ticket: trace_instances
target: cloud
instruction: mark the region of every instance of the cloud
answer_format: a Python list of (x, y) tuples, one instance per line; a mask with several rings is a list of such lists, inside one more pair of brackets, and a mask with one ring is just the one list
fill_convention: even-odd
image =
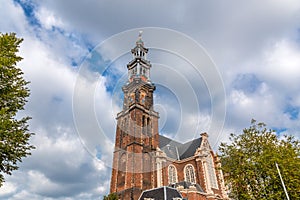
[(3, 196), (1, 197), (5, 197), (9, 196), (14, 193), (17, 189), (17, 187), (12, 183), (5, 183), (2, 187), (2, 189), (0, 191), (0, 197)]
[(26, 28), (28, 27), (28, 24), (25, 17), (24, 17), (22, 8), (18, 6), (17, 6), (11, 1), (1, 1), (0, 10), (1, 10), (0, 15), (1, 19), (5, 19), (6, 20), (1, 20), (1, 27), (0, 31), (3, 32), (16, 32), (20, 34), (26, 32)]
[(245, 64), (245, 67), (249, 73), (243, 74), (237, 74), (235, 79), (232, 83), (233, 87), (229, 88), (229, 99), (228, 104), (229, 110), (227, 118), (231, 120), (229, 121), (236, 126), (241, 125), (241, 128), (246, 125), (246, 121), (252, 118), (265, 122), (270, 126), (276, 129), (289, 129), (290, 132), (297, 137), (299, 137), (298, 131), (299, 125), (297, 124), (299, 109), (300, 108), (298, 103), (299, 93), (297, 85), (299, 85), (299, 70), (300, 62), (299, 57), (300, 53), (298, 44), (295, 41), (283, 39), (275, 42), (273, 44), (262, 51), (263, 53), (260, 59), (252, 60), (252, 63)]
[[(32, 142), (36, 147), (31, 156), (27, 158), (24, 163), (20, 165), (20, 170), (16, 171), (11, 177), (7, 177), (7, 185), (0, 189), (12, 188), (11, 193), (11, 199), (15, 199), (25, 191), (31, 196), (38, 195), (40, 199), (43, 198), (49, 198), (54, 199), (64, 197), (72, 197), (76, 200), (76, 197), (89, 192), (91, 198), (95, 198), (94, 194), (99, 196), (107, 191), (97, 191), (97, 188), (102, 187), (106, 187), (103, 177), (107, 172), (107, 168), (101, 161), (97, 161), (83, 149), (81, 144), (77, 137), (70, 133), (64, 132), (61, 130), (59, 138), (51, 138), (46, 131), (38, 130), (38, 134), (33, 138)], [(7, 192), (2, 192), (0, 197), (7, 197)], [(15, 185), (15, 189), (11, 186)]]
[[(73, 123), (72, 104), (72, 97), (77, 75), (77, 69), (72, 66), (69, 60), (77, 55), (84, 57), (87, 50), (80, 50), (86, 47), (83, 43), (77, 46), (72, 37), (67, 37), (65, 32), (58, 33), (55, 29), (52, 33), (47, 29), (40, 29), (38, 34), (35, 32), (38, 27), (24, 23), (25, 29), (15, 29), (16, 32), (21, 34), (24, 39), (20, 51), (20, 55), (25, 59), (18, 65), (23, 69), (26, 80), (30, 80), (30, 85), (31, 95), (25, 111), (23, 111), (18, 115), (28, 115), (33, 118), (30, 122), (30, 130), (36, 133), (31, 142), (36, 147), (31, 156), (25, 159), (23, 163), (20, 163), (20, 169), (14, 172), (12, 176), (7, 176), (5, 185), (0, 190), (0, 199), (61, 199), (74, 198), (95, 199), (107, 193), (108, 183), (107, 179), (108, 169), (101, 160), (97, 160), (95, 155), (91, 155), (86, 150), (80, 141)], [(9, 15), (13, 20), (17, 17), (16, 22), (21, 23), (26, 20), (19, 6), (10, 2), (8, 6), (15, 15)], [(106, 88), (102, 89), (103, 85), (98, 87), (102, 93), (97, 95), (96, 99), (101, 101), (101, 97), (106, 96)], [(65, 46), (74, 47), (66, 54)], [(55, 26), (60, 25), (50, 21)], [(4, 27), (8, 30), (12, 27)], [(104, 107), (106, 111), (110, 111)]]
[[(95, 154), (91, 155), (86, 150), (79, 139), (74, 126), (72, 108), (73, 95), (78, 74), (65, 60), (56, 60), (51, 48), (43, 43), (32, 39), (29, 37), (24, 40), (31, 44), (30, 49), (26, 49), (29, 45), (22, 48), (21, 52), (25, 59), (20, 64), (24, 70), (27, 79), (31, 81), (31, 94), (29, 102), (26, 106), (26, 112), (33, 118), (31, 121), (31, 130), (36, 133), (32, 141), (37, 148), (24, 164), (20, 171), (27, 184), (24, 190), (30, 194), (38, 195), (38, 199), (47, 197), (55, 199), (65, 197), (71, 197), (75, 199), (82, 195), (87, 199), (94, 199), (107, 191), (97, 190), (97, 187), (103, 187), (107, 177), (106, 176), (108, 168), (102, 161), (95, 162)], [(104, 86), (100, 85), (98, 88), (100, 93), (96, 98), (96, 102), (103, 102), (103, 97), (107, 96)], [(111, 111), (107, 109), (103, 104), (103, 109), (99, 108), (99, 112), (107, 111), (107, 117)], [(101, 142), (101, 138), (97, 137), (93, 140)], [(27, 58), (36, 58), (34, 63)], [(15, 196), (20, 195), (23, 191), (16, 192)], [(13, 182), (20, 183), (19, 180), (13, 179)], [(81, 93), (82, 97), (86, 98), (85, 94)]]
[(43, 7), (37, 11), (35, 15), (40, 22), (46, 29), (50, 30), (55, 27), (59, 27), (59, 28), (64, 26), (63, 22), (62, 21), (59, 17), (60, 16), (55, 15), (49, 10), (48, 10), (44, 7)]
[[(133, 28), (152, 26), (162, 27), (174, 29), (185, 33), (191, 36), (203, 44), (216, 59), (221, 59), (223, 65), (225, 61), (242, 61), (251, 57), (256, 56), (257, 51), (270, 40), (274, 40), (287, 34), (291, 34), (295, 30), (295, 26), (299, 25), (299, 16), (297, 13), (300, 7), (298, 2), (294, 0), (286, 1), (279, 0), (273, 1), (261, 1), (241, 2), (234, 0), (223, 2), (211, 1), (207, 2), (199, 1), (193, 1), (188, 4), (184, 4), (180, 1), (164, 2), (152, 1), (147, 3), (138, 1), (125, 2), (97, 1), (91, 1), (87, 4), (80, 1), (37, 1), (41, 8), (47, 8), (54, 15), (59, 17), (64, 24), (63, 28), (67, 30), (78, 30), (87, 34), (91, 37), (93, 41), (98, 42), (116, 33)], [(150, 14), (155, 12), (155, 16)], [(159, 3), (159, 10), (157, 6)]]
[(300, 61), (300, 49), (299, 45), (294, 42), (283, 39), (274, 43), (269, 51), (265, 51), (264, 60), (261, 67), (261, 72), (265, 78), (269, 80), (272, 84), (278, 87), (282, 87), (283, 91), (291, 92), (292, 91), (297, 91), (298, 89), (297, 85), (299, 85), (300, 81), (300, 67), (299, 69)]

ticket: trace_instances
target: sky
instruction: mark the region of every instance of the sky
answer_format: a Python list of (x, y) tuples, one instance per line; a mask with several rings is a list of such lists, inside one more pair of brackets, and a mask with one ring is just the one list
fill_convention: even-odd
[(126, 83), (127, 77), (126, 65), (131, 60), (130, 49), (134, 47), (139, 31), (143, 30), (143, 41), (149, 49), (148, 58), (152, 64), (151, 79), (156, 85), (154, 109), (160, 113), (159, 129), (162, 134), (182, 142), (198, 137), (201, 132), (208, 132), (211, 145), (216, 152), (220, 142), (228, 142), (229, 133), (241, 133), (243, 128), (249, 127), (251, 119), (264, 122), (280, 136), (287, 134), (300, 138), (299, 110), (300, 111), (300, 2), (296, 0), (257, 0), (249, 1), (229, 0), (191, 1), (187, 2), (175, 0), (157, 1), (59, 0), (0, 0), (0, 33), (15, 32), (18, 37), (24, 38), (19, 54), (24, 58), (18, 65), (24, 72), (24, 78), (30, 82), (29, 86), (31, 93), (24, 111), (18, 112), (18, 117), (31, 115), (30, 130), (35, 133), (30, 142), (37, 147), (28, 158), (23, 159), (19, 169), (10, 176), (6, 176), (6, 181), (0, 189), (0, 200), (37, 199), (58, 200), (81, 199), (100, 199), (109, 192), (110, 171), (116, 124), (115, 117), (122, 108), (122, 85)]

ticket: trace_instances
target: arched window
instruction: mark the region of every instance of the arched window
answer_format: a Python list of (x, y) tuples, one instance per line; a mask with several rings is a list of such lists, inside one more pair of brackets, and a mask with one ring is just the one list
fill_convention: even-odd
[(149, 117), (147, 119), (147, 135), (150, 136), (152, 135), (151, 130), (151, 121)]
[(127, 120), (125, 117), (120, 123), (121, 123), (121, 126), (119, 127), (120, 129), (120, 136), (119, 143), (119, 147), (122, 148), (123, 140), (124, 136), (125, 138), (126, 133), (125, 130), (126, 132)]
[(186, 165), (184, 170), (185, 176), (185, 181), (192, 183), (196, 183), (195, 176), (195, 172), (194, 168), (191, 164), (187, 164), (189, 165)]
[(146, 129), (145, 131), (146, 127), (146, 122), (144, 114), (142, 117), (142, 134), (145, 135)]
[(168, 180), (169, 184), (172, 184), (178, 182), (177, 179), (177, 171), (175, 166), (173, 165), (169, 165), (168, 170)]
[(216, 188), (218, 188), (217, 180), (215, 172), (214, 161), (213, 163), (213, 158), (210, 154), (210, 157), (209, 155), (206, 161), (207, 165), (207, 170), (208, 176), (207, 176), (209, 179), (211, 187)]
[(152, 170), (151, 163), (151, 158), (149, 154), (150, 153), (144, 153), (143, 156), (143, 186), (146, 188), (150, 186), (151, 184), (151, 168)]
[(119, 162), (118, 177), (118, 185), (124, 185), (125, 183), (126, 167), (126, 155), (125, 153), (121, 155)]

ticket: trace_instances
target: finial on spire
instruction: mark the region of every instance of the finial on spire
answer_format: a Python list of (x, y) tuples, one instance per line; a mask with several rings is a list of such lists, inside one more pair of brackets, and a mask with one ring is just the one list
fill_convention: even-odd
[(136, 42), (136, 44), (142, 44), (143, 46), (142, 35), (143, 31), (141, 29), (139, 32), (138, 38)]
[(143, 37), (142, 36), (143, 31), (141, 29), (139, 32), (139, 38)]

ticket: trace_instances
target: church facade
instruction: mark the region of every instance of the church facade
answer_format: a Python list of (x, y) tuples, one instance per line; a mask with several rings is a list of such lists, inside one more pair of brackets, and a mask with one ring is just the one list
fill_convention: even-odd
[[(123, 200), (150, 200), (161, 199), (160, 195), (167, 199), (180, 199), (199, 200), (228, 199), (224, 183), (222, 171), (220, 169), (220, 162), (212, 150), (207, 139), (209, 134), (203, 133), (198, 138), (183, 144), (174, 140), (159, 134), (158, 123), (159, 117), (159, 113), (154, 110), (153, 105), (153, 95), (155, 87), (150, 78), (151, 63), (147, 59), (148, 50), (144, 45), (140, 34), (136, 45), (131, 51), (133, 58), (127, 65), (128, 73), (128, 80), (122, 88), (124, 95), (123, 110), (117, 116), (117, 122), (115, 146), (113, 156), (113, 163), (110, 190), (110, 193), (117, 193), (119, 198)], [(176, 195), (167, 197), (167, 194)], [(165, 191), (164, 196), (161, 191)]]

